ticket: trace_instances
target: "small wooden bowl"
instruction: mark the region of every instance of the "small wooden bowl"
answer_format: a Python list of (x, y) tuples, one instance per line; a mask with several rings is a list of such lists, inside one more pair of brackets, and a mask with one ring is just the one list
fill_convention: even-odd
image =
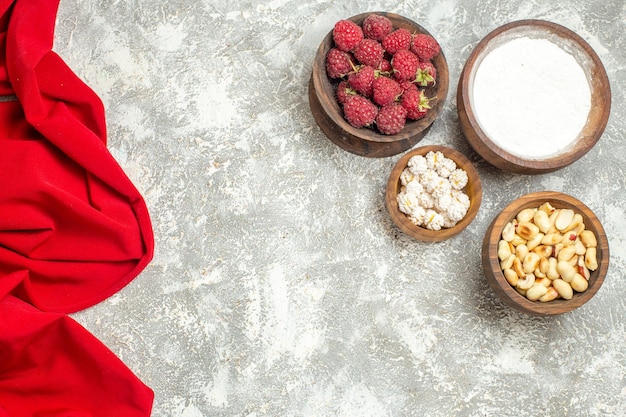
[[(606, 234), (601, 223), (592, 211), (580, 201), (568, 195), (557, 192), (544, 191), (527, 194), (513, 201), (496, 216), (486, 231), (482, 247), (482, 264), (485, 275), (489, 284), (499, 298), (507, 305), (519, 311), (536, 316), (550, 316), (565, 313), (573, 310), (588, 302), (599, 290), (605, 279), (609, 264), (609, 247)], [(558, 299), (547, 302), (531, 301), (517, 292), (506, 280), (500, 267), (500, 263), (497, 255), (497, 248), (505, 225), (516, 217), (519, 212), (526, 208), (536, 208), (545, 202), (549, 202), (554, 208), (569, 208), (582, 215), (586, 229), (593, 231), (598, 242), (597, 251), (598, 268), (591, 272), (587, 290), (581, 293), (574, 292), (572, 300)]]
[[(589, 151), (600, 138), (608, 122), (611, 104), (611, 94), (609, 81), (604, 67), (598, 56), (587, 42), (570, 30), (557, 24), (540, 20), (522, 20), (507, 24), (496, 29), (483, 38), (471, 53), (460, 76), (457, 94), (457, 109), (462, 130), (471, 146), (488, 162), (501, 169), (522, 174), (540, 174), (554, 171), (573, 163)], [(532, 159), (520, 158), (504, 150), (492, 141), (480, 126), (472, 106), (473, 102), (472, 93), (476, 73), (483, 60), (492, 50), (509, 41), (520, 37), (548, 39), (573, 55), (585, 72), (591, 89), (591, 109), (586, 123), (574, 143), (555, 155), (540, 159)], [(532, 93), (533, 86), (529, 84), (529, 93)]]
[[(326, 73), (325, 61), (327, 53), (333, 45), (332, 29), (323, 40), (319, 47), (314, 60), (309, 86), (309, 101), (312, 113), (318, 125), (328, 138), (343, 149), (355, 154), (368, 157), (386, 157), (398, 154), (412, 147), (424, 137), (439, 114), (443, 107), (448, 93), (449, 75), (447, 63), (443, 51), (432, 61), (437, 70), (437, 84), (424, 92), (428, 98), (436, 97), (431, 102), (432, 108), (424, 118), (416, 121), (409, 121), (401, 132), (395, 135), (383, 135), (370, 128), (355, 129), (345, 120), (342, 110), (335, 98), (335, 88), (338, 81), (329, 79)], [(360, 25), (368, 15), (373, 14), (383, 15), (389, 18), (395, 28), (405, 28), (414, 33), (431, 34), (422, 27), (413, 21), (399, 15), (383, 12), (369, 12), (348, 18)]]
[[(393, 221), (402, 232), (417, 240), (427, 242), (439, 242), (455, 236), (464, 230), (473, 220), (478, 212), (482, 199), (482, 185), (477, 170), (465, 156), (456, 150), (448, 147), (435, 145), (429, 145), (414, 149), (406, 153), (396, 164), (391, 172), (386, 188), (385, 205)], [(431, 151), (435, 152), (440, 151), (447, 157), (451, 159), (456, 163), (457, 167), (462, 169), (468, 174), (468, 182), (464, 190), (470, 200), (470, 206), (464, 218), (451, 228), (443, 228), (437, 231), (431, 230), (415, 225), (398, 207), (397, 197), (401, 188), (400, 175), (407, 166), (409, 159), (416, 155), (425, 155)]]

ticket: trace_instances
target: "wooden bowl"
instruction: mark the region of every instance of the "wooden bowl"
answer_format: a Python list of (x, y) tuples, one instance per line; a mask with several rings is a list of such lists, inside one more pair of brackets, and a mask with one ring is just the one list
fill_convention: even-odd
[[(437, 84), (425, 91), (427, 98), (435, 97), (431, 102), (432, 108), (424, 118), (416, 121), (407, 121), (406, 125), (402, 131), (395, 135), (383, 135), (370, 128), (354, 128), (345, 120), (341, 109), (335, 98), (335, 87), (338, 81), (329, 79), (326, 73), (325, 60), (328, 51), (333, 46), (332, 29), (323, 40), (319, 47), (314, 60), (312, 72), (309, 84), (309, 100), (312, 113), (318, 125), (328, 138), (343, 149), (355, 154), (368, 157), (386, 157), (398, 154), (412, 147), (424, 137), (444, 106), (448, 91), (449, 77), (447, 62), (443, 52), (439, 53), (432, 61), (437, 70)], [(383, 15), (389, 18), (393, 24), (394, 28), (404, 28), (416, 33), (431, 34), (422, 27), (416, 23), (406, 18), (395, 14), (383, 12), (369, 12), (348, 18), (360, 25), (369, 14), (376, 14)]]
[[(463, 133), (473, 148), (488, 162), (501, 169), (522, 174), (540, 174), (554, 171), (573, 163), (589, 151), (600, 138), (608, 122), (611, 104), (611, 94), (609, 82), (606, 72), (599, 58), (589, 44), (574, 32), (557, 24), (539, 20), (522, 20), (507, 24), (496, 29), (483, 38), (471, 53), (461, 73), (457, 93), (457, 108)], [(486, 56), (499, 46), (521, 37), (537, 39), (547, 39), (572, 55), (585, 72), (591, 91), (591, 107), (586, 123), (573, 143), (551, 155), (539, 158), (519, 157), (503, 149), (495, 143), (485, 132), (476, 116), (473, 95), (473, 87), (477, 71)], [(541, 88), (539, 80), (534, 84), (529, 82), (528, 91), (529, 97), (511, 97), (512, 101), (528, 99), (531, 105), (533, 88)]]
[[(482, 247), (482, 264), (485, 275), (490, 286), (501, 300), (507, 305), (519, 311), (536, 316), (547, 316), (556, 315), (568, 312), (577, 308), (589, 301), (599, 290), (605, 279), (609, 264), (609, 247), (607, 237), (602, 225), (593, 212), (585, 205), (575, 198), (559, 192), (544, 191), (527, 194), (513, 201), (500, 212), (494, 219), (485, 234)], [(498, 246), (504, 226), (515, 218), (520, 211), (526, 208), (536, 208), (545, 202), (549, 202), (555, 209), (569, 208), (582, 215), (586, 229), (593, 231), (597, 240), (597, 252), (598, 268), (591, 272), (586, 291), (579, 293), (574, 292), (573, 298), (569, 300), (559, 298), (549, 302), (532, 301), (519, 293), (507, 282), (500, 267), (500, 262), (497, 254)]]
[[(439, 242), (450, 238), (462, 232), (472, 221), (478, 212), (482, 199), (482, 185), (477, 170), (465, 156), (456, 150), (448, 147), (435, 145), (429, 145), (414, 149), (406, 153), (396, 164), (391, 172), (386, 188), (385, 205), (395, 225), (405, 234), (417, 240), (427, 242)], [(397, 196), (401, 189), (400, 175), (407, 166), (409, 159), (415, 155), (425, 155), (431, 151), (435, 152), (440, 151), (448, 158), (453, 160), (459, 168), (463, 169), (468, 174), (468, 182), (463, 191), (467, 194), (470, 200), (470, 206), (464, 218), (459, 221), (455, 226), (436, 231), (415, 225), (398, 207)]]

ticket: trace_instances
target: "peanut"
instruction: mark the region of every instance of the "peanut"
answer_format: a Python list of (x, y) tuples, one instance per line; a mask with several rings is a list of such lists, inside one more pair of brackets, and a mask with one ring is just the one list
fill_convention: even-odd
[(524, 272), (523, 266), (521, 260), (517, 257), (516, 256), (513, 262), (512, 269), (517, 273), (520, 278), (523, 278), (526, 274), (525, 270)]
[(559, 294), (563, 299), (570, 300), (573, 296), (573, 290), (570, 284), (565, 281), (561, 279), (557, 279), (552, 282), (552, 284), (554, 288)]
[(534, 238), (529, 240), (526, 244), (529, 250), (533, 250), (535, 248), (540, 245), (543, 239), (544, 235), (541, 231)]
[(558, 262), (556, 258), (552, 257), (548, 258), (549, 264), (549, 269), (547, 273), (546, 274), (549, 279), (554, 280), (560, 277), (560, 275), (558, 271), (557, 270), (557, 264)]
[(561, 277), (561, 279), (567, 282), (571, 282), (574, 276), (577, 272), (575, 268), (567, 262), (565, 261), (558, 261), (557, 267), (557, 271), (558, 271)]
[(500, 265), (501, 269), (510, 269), (512, 266), (515, 259), (516, 258), (514, 254), (510, 254), (508, 258), (500, 262)]
[(590, 230), (585, 230), (580, 233), (580, 239), (583, 245), (587, 248), (592, 247), (596, 247), (597, 245), (597, 241), (594, 233)]
[(537, 268), (538, 268), (541, 258), (536, 253), (532, 252), (529, 252), (523, 259), (523, 269), (525, 273), (531, 273)]
[(536, 276), (535, 280), (535, 284), (539, 284), (545, 286), (545, 287), (549, 287), (551, 286), (552, 282), (549, 278), (545, 277), (544, 278), (540, 278)]
[(522, 210), (518, 213), (516, 217), (519, 223), (525, 222), (529, 222), (534, 218), (536, 209), (532, 208), (527, 208)]
[(511, 243), (514, 246), (518, 246), (522, 244), (526, 244), (527, 242), (528, 241), (517, 234), (516, 233)]
[(518, 223), (517, 229), (516, 231), (518, 236), (527, 241), (533, 239), (539, 232), (539, 228), (535, 225), (529, 221), (523, 221)]
[(532, 273), (530, 274), (526, 274), (523, 279), (518, 280), (517, 287), (518, 289), (526, 291), (528, 290), (534, 285), (535, 281), (535, 277)]
[(575, 213), (570, 224), (565, 228), (564, 232), (568, 232), (574, 230), (579, 227), (579, 225), (583, 224), (583, 217), (579, 213)]
[(548, 216), (555, 212), (555, 208), (548, 202), (546, 202), (539, 206), (538, 210), (543, 211), (547, 214), (548, 214)]
[(559, 252), (556, 258), (560, 261), (568, 261), (573, 257), (576, 255), (576, 247), (574, 246), (564, 246)]
[(547, 233), (550, 228), (550, 222), (548, 214), (545, 211), (541, 210), (537, 210), (534, 215), (534, 219), (533, 217), (534, 222), (542, 233)]
[(547, 233), (552, 233), (557, 232), (556, 226), (555, 225), (556, 219), (559, 213), (559, 210), (555, 210), (549, 217), (550, 223), (550, 228)]
[(559, 297), (559, 293), (551, 286), (552, 287), (549, 287), (547, 292), (541, 297), (539, 299), (540, 302), (547, 302), (552, 301), (557, 298)]
[(586, 267), (584, 259), (584, 256), (579, 256), (577, 263), (578, 269), (578, 273), (584, 277), (585, 279), (589, 280), (590, 276), (590, 272), (588, 268)]
[(541, 242), (542, 244), (546, 245), (550, 245), (552, 246), (557, 244), (561, 242), (562, 238), (561, 234), (555, 233), (549, 233), (545, 234)]
[(570, 225), (573, 221), (575, 212), (571, 209), (560, 209), (555, 221), (555, 226), (559, 231), (564, 232)]
[(543, 285), (539, 284), (534, 284), (531, 288), (527, 290), (526, 295), (527, 298), (532, 301), (536, 301), (537, 300), (548, 292), (548, 288)]
[(520, 260), (524, 261), (524, 260), (529, 253), (529, 252), (528, 248), (526, 244), (520, 244), (522, 245), (518, 245), (515, 250), (515, 254)]
[(589, 270), (594, 271), (598, 268), (597, 258), (596, 247), (588, 247), (586, 252), (584, 256), (585, 261), (585, 265)]
[(515, 227), (513, 223), (512, 222), (508, 222), (504, 227), (502, 233), (502, 237), (505, 241), (510, 242), (512, 241), (515, 236)]
[(519, 278), (516, 272), (509, 268), (508, 268), (503, 271), (505, 278), (510, 285), (514, 287), (517, 287), (517, 285)]
[(578, 292), (583, 292), (587, 290), (588, 286), (588, 281), (581, 275), (577, 273), (574, 277), (570, 283), (571, 286), (574, 291)]
[(511, 254), (511, 250), (509, 244), (506, 240), (502, 239), (499, 241), (497, 254), (500, 261), (505, 261), (503, 260), (508, 259)]
[(547, 245), (539, 245), (532, 250), (532, 252), (536, 253), (540, 258), (545, 259), (549, 258), (552, 255), (553, 249), (551, 246)]

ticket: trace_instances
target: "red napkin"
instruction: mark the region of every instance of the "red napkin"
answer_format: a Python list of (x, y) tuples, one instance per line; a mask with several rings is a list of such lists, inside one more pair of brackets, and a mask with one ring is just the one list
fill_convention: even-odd
[[(52, 48), (55, 21), (59, 0), (0, 0), (0, 95), (16, 95), (17, 101), (0, 102), (0, 415), (21, 416), (137, 416), (150, 414), (152, 394), (117, 358), (83, 328), (64, 315), (92, 306), (115, 293), (137, 276), (152, 259), (154, 242), (149, 215), (143, 198), (106, 148), (106, 128), (104, 108), (98, 96), (74, 74)], [(116, 414), (105, 410), (124, 410)], [(110, 402), (108, 409), (101, 403)]]

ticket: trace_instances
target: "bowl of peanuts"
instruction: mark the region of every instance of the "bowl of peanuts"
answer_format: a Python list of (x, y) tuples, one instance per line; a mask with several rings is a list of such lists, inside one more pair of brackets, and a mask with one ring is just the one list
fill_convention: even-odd
[(449, 147), (438, 145), (428, 145), (413, 149), (402, 156), (395, 165), (390, 174), (386, 189), (385, 204), (393, 222), (403, 233), (417, 240), (427, 242), (439, 242), (453, 237), (462, 232), (473, 220), (478, 212), (482, 199), (482, 184), (476, 168), (461, 152)]
[(513, 201), (496, 216), (486, 231), (482, 247), (482, 266), (489, 285), (503, 302), (514, 309), (534, 316), (552, 316), (572, 311), (589, 301), (597, 292), (605, 280), (609, 263), (609, 247), (605, 230), (596, 215), (582, 202), (567, 194), (549, 191), (529, 193)]

